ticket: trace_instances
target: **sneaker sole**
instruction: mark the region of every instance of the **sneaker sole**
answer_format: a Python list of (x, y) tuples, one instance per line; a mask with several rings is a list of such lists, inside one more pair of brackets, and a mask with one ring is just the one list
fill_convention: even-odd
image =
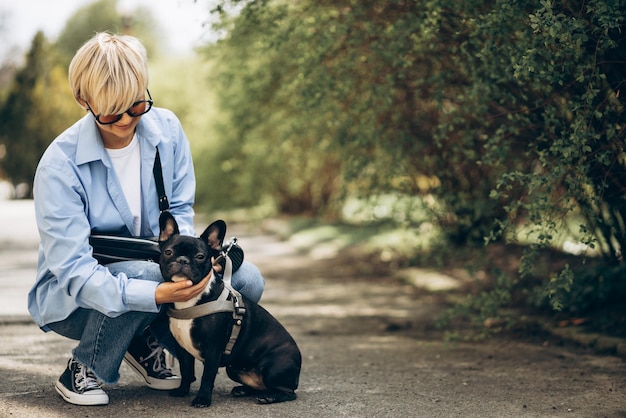
[(148, 375), (143, 367), (127, 352), (124, 357), (124, 360), (137, 375), (142, 378), (145, 383), (149, 388), (157, 390), (170, 390), (179, 388), (181, 380), (180, 377), (176, 376), (171, 378), (163, 379), (159, 379), (152, 377)]
[(55, 384), (55, 388), (58, 394), (67, 402), (76, 405), (84, 406), (109, 405), (109, 397), (104, 391), (96, 389), (89, 391), (85, 394), (78, 394), (67, 389), (61, 382), (57, 381)]

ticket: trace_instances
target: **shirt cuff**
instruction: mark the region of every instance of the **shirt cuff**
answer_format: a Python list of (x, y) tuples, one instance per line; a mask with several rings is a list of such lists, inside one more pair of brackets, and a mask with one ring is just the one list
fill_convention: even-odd
[(157, 313), (161, 308), (156, 304), (155, 297), (156, 287), (161, 283), (147, 280), (129, 279), (126, 288), (126, 304), (131, 311), (153, 312)]

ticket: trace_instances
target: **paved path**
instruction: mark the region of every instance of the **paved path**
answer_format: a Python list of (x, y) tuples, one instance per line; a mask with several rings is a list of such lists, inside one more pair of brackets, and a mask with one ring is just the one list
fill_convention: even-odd
[(37, 253), (38, 234), (35, 223), (33, 203), (29, 200), (11, 201), (0, 200), (0, 267), (0, 318), (15, 317), (23, 317), (28, 315), (24, 294), (28, 291), (34, 279), (34, 269), (36, 265)]
[(25, 315), (25, 296), (34, 276), (36, 234), (32, 225), (32, 202), (21, 202), (0, 202), (0, 339), (0, 417), (208, 417), (608, 417), (626, 417), (626, 364), (618, 357), (596, 355), (586, 350), (539, 343), (535, 344), (505, 339), (474, 343), (445, 344), (433, 324), (433, 316), (440, 309), (428, 292), (400, 286), (383, 277), (347, 277), (338, 269), (328, 269), (326, 261), (297, 251), (294, 246), (268, 235), (236, 228), (228, 232), (238, 236), (248, 259), (256, 263), (264, 273), (268, 285), (261, 303), (282, 321), (295, 337), (305, 357), (297, 401), (275, 405), (257, 405), (251, 400), (230, 398), (228, 393), (233, 385), (222, 371), (217, 378), (213, 407), (205, 411), (188, 406), (192, 398), (174, 399), (163, 393), (145, 388), (124, 364), (120, 384), (106, 388), (112, 401), (108, 407), (78, 407), (63, 402), (53, 389), (53, 383), (63, 370), (74, 343), (56, 335), (42, 333)]

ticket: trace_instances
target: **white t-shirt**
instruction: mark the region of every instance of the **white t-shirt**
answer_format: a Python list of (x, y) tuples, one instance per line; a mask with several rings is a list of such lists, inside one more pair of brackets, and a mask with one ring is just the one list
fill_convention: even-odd
[(127, 202), (134, 220), (134, 228), (133, 235), (139, 235), (141, 230), (141, 177), (140, 172), (141, 156), (139, 143), (135, 134), (131, 141), (126, 147), (119, 149), (106, 149), (111, 159), (114, 168), (122, 187)]

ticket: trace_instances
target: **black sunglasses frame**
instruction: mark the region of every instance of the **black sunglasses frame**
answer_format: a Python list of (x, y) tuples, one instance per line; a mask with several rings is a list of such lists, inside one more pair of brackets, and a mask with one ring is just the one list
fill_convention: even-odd
[[(150, 111), (154, 103), (150, 94), (149, 90), (146, 90), (149, 98), (149, 100), (141, 100), (133, 103), (133, 105), (127, 110), (121, 114), (115, 115), (115, 119), (109, 122), (102, 122), (100, 119), (101, 114), (96, 115), (91, 108), (88, 102), (85, 101), (88, 109), (92, 114), (97, 122), (102, 125), (110, 125), (115, 123), (122, 119), (123, 115), (127, 114), (132, 117), (138, 117)], [(146, 110), (141, 113), (133, 113), (130, 109), (142, 103), (147, 103), (148, 105)]]

